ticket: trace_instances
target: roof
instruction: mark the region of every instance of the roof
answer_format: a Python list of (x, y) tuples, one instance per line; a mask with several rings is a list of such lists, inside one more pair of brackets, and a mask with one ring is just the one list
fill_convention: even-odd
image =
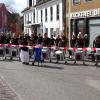
[[(36, 5), (34, 7), (38, 6), (42, 4), (46, 3), (53, 0), (37, 0), (36, 3)], [(26, 7), (22, 12), (22, 13), (30, 9), (30, 7)]]
[(4, 3), (0, 3), (0, 9), (3, 10), (1, 9), (6, 10), (6, 12), (10, 13), (12, 12), (8, 9), (7, 8), (5, 4)]
[(4, 3), (0, 3), (0, 7), (2, 7), (6, 5)]
[(22, 13), (30, 9), (30, 7), (26, 7), (22, 12)]

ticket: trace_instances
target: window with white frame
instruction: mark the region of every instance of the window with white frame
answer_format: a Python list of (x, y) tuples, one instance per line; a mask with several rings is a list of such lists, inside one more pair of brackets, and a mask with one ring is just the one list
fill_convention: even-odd
[(48, 33), (48, 28), (45, 28), (45, 33)]
[(59, 20), (59, 3), (56, 7), (56, 19)]
[(29, 12), (27, 15), (27, 24), (29, 24)]
[(35, 23), (35, 9), (33, 12), (33, 23)]
[(53, 7), (50, 7), (50, 21), (54, 20), (53, 19)]
[(24, 15), (25, 17), (24, 16), (25, 19), (25, 25), (27, 23), (26, 16), (26, 14)]
[(45, 21), (47, 21), (47, 9), (45, 9)]
[(60, 32), (59, 28), (56, 28), (56, 35), (59, 35), (59, 30)]
[(73, 0), (73, 4), (80, 4), (80, 0)]
[(53, 35), (53, 28), (50, 28), (50, 34)]
[(38, 22), (38, 10), (37, 12), (37, 24)]
[(41, 22), (44, 20), (42, 19), (43, 17), (43, 11), (41, 9)]
[(29, 20), (28, 24), (30, 24), (32, 20), (31, 17), (31, 13), (29, 13)]
[(33, 6), (32, 5), (32, 0), (29, 0), (29, 7)]

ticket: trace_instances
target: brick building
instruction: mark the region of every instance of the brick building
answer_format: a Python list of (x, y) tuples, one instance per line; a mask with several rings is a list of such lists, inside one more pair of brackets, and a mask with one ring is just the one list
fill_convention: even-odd
[(9, 31), (12, 32), (16, 33), (20, 33), (21, 32), (20, 19), (20, 15), (17, 13), (13, 13), (8, 11), (4, 3), (0, 3), (0, 34), (1, 32), (5, 33)]
[(4, 4), (2, 3), (0, 3), (0, 32), (5, 32), (7, 29), (7, 10)]
[[(69, 33), (68, 31), (70, 27), (70, 35), (67, 36), (69, 36), (69, 40), (71, 40), (72, 33), (73, 35), (74, 33), (77, 37), (77, 35), (80, 31), (84, 34), (82, 35), (87, 34), (89, 38), (89, 46), (91, 47), (93, 46), (93, 42), (95, 38), (99, 35), (100, 35), (100, 0), (66, 0), (66, 8), (67, 6), (66, 10), (67, 8), (66, 15), (66, 23), (67, 23), (66, 25), (67, 33)], [(68, 23), (68, 18), (70, 21), (70, 23)]]
[(8, 13), (8, 18), (7, 16), (8, 20), (8, 25), (7, 23), (8, 29), (7, 27), (8, 31), (10, 31), (14, 33), (20, 34), (22, 32), (21, 25), (21, 18), (19, 14), (17, 13)]

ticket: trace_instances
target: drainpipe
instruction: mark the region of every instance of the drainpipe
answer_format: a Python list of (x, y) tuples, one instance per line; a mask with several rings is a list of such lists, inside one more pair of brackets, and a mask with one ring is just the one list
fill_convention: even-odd
[(71, 19), (70, 15), (71, 11), (71, 0), (68, 0), (68, 5), (69, 3), (68, 10), (68, 24), (69, 28), (67, 29), (69, 29), (68, 33), (69, 41), (69, 47), (71, 47), (71, 25), (70, 21)]

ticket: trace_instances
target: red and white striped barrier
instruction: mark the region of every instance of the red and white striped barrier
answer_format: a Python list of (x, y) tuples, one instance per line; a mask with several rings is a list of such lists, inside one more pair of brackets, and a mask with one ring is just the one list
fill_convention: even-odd
[(59, 50), (71, 50), (75, 51), (79, 50), (86, 51), (95, 51), (99, 48), (88, 48), (90, 47), (86, 48), (75, 48), (61, 47), (55, 47), (57, 46), (51, 47), (42, 47), (41, 45), (31, 46), (25, 45), (21, 45), (7, 44), (0, 44), (0, 47), (3, 46), (16, 47), (17, 48), (22, 47), (35, 48), (45, 48), (46, 49), (47, 48), (55, 50), (61, 49)]

